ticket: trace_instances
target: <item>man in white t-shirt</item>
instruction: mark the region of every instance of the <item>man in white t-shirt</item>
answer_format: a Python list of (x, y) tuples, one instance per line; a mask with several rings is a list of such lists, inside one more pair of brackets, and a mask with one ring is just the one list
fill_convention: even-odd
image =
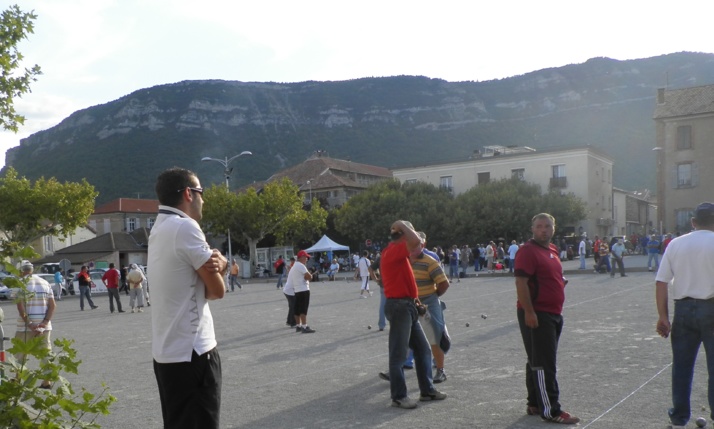
[(368, 258), (369, 252), (365, 250), (362, 257), (358, 261), (357, 267), (361, 280), (361, 285), (360, 298), (367, 298), (367, 296), (372, 296), (372, 293), (369, 289), (370, 270), (371, 262)]
[(220, 357), (217, 350), (213, 321), (208, 301), (223, 298), (225, 292), (224, 277), (228, 262), (217, 249), (210, 248), (198, 223), (202, 216), (203, 190), (196, 175), (188, 170), (175, 167), (161, 173), (157, 179), (156, 192), (160, 203), (158, 216), (150, 234), (148, 250), (149, 282), (152, 286), (154, 302), (152, 315), (152, 352), (154, 360), (154, 370), (158, 385), (165, 428), (219, 428), (222, 374)]
[[(709, 404), (714, 404), (714, 375), (712, 371), (714, 365), (714, 285), (714, 206), (714, 202), (701, 203), (695, 210), (691, 223), (694, 231), (674, 239), (668, 245), (656, 275), (656, 301), (659, 318), (656, 326), (657, 332), (665, 339), (671, 334), (671, 345), (673, 358), (671, 379), (672, 405), (668, 412), (672, 427), (685, 427), (691, 416), (690, 398), (696, 359), (701, 345), (704, 345), (709, 373), (708, 382)], [(671, 325), (669, 319), (669, 290), (674, 301), (674, 314)], [(714, 408), (710, 408), (710, 418), (714, 418)]]
[(289, 270), (287, 282), (289, 287), (293, 289), (295, 293), (294, 314), (297, 322), (296, 333), (314, 333), (315, 331), (308, 326), (306, 321), (310, 298), (309, 282), (312, 278), (312, 275), (306, 266), (307, 261), (311, 256), (303, 250), (300, 250), (297, 255), (297, 260), (293, 266)]

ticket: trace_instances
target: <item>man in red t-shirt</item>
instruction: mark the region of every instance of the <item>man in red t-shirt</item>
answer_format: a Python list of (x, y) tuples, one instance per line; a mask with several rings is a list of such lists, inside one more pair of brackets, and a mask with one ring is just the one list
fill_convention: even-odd
[(409, 258), (410, 254), (419, 254), (424, 244), (410, 222), (400, 220), (393, 223), (391, 227), (391, 242), (381, 255), (380, 270), (386, 299), (385, 314), (390, 323), (389, 342), (389, 360), (390, 390), (393, 407), (411, 409), (417, 406), (416, 402), (408, 397), (403, 367), (409, 347), (414, 351), (415, 366), (420, 392), (420, 401), (443, 400), (447, 395), (436, 390), (433, 384), (431, 366), (431, 348), (418, 320), (417, 299), (417, 288)]
[(559, 401), (559, 391), (556, 376), (556, 356), (559, 338), (563, 327), (562, 309), (565, 297), (564, 289), (567, 282), (564, 278), (558, 248), (551, 243), (555, 227), (555, 220), (550, 214), (542, 213), (533, 217), (531, 228), (534, 237), (521, 247), (516, 255), (514, 274), (517, 292), (517, 315), (523, 341), (528, 359), (526, 367), (527, 407), (527, 415), (539, 415), (545, 420), (556, 423), (573, 424), (578, 423), (580, 419), (562, 410)]
[(120, 277), (120, 273), (115, 267), (114, 263), (109, 263), (109, 270), (105, 272), (102, 277), (102, 281), (105, 285), (107, 289), (109, 297), (110, 303), (110, 312), (113, 313), (114, 311), (114, 300), (116, 300), (118, 312), (121, 313), (125, 312), (122, 308), (119, 291), (118, 289)]

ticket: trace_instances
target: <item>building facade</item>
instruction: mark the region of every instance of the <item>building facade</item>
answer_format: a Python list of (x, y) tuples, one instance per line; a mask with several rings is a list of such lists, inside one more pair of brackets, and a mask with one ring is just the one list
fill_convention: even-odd
[(119, 198), (105, 204), (96, 208), (93, 214), (89, 218), (88, 222), (90, 227), (96, 231), (98, 236), (104, 234), (111, 232), (131, 232), (138, 229), (143, 228), (151, 229), (157, 217), (159, 204), (158, 200), (141, 199)]
[(464, 161), (392, 169), (394, 177), (403, 182), (420, 181), (451, 190), (454, 195), (459, 195), (478, 185), (494, 180), (516, 177), (527, 182), (540, 185), (544, 192), (550, 189), (556, 189), (563, 193), (572, 193), (584, 201), (588, 217), (576, 225), (567, 226), (573, 234), (606, 235), (610, 233), (613, 227), (612, 174), (613, 160), (607, 154), (591, 147), (545, 150), (537, 150), (525, 147), (486, 146), (469, 159)]
[(705, 167), (714, 163), (714, 85), (703, 86), (672, 90), (659, 89), (654, 116), (656, 127), (656, 145), (653, 150), (657, 150), (657, 190), (659, 221), (656, 229), (661, 233), (685, 233), (691, 230), (690, 220), (694, 209), (700, 202), (714, 200), (711, 190), (706, 187), (714, 182), (714, 169)]
[(614, 236), (629, 237), (634, 234), (641, 235), (651, 234), (657, 223), (657, 207), (652, 200), (648, 191), (642, 192), (634, 192), (617, 188), (613, 188), (613, 217), (614, 223), (611, 231), (607, 236)]

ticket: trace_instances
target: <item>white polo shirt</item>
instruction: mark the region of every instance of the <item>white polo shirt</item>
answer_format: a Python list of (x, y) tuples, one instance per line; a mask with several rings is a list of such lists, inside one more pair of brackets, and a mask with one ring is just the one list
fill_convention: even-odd
[(697, 299), (707, 299), (714, 298), (714, 232), (706, 230), (697, 230), (672, 240), (666, 249), (656, 276), (656, 281), (671, 283), (670, 290), (672, 299), (692, 298)]
[(303, 292), (309, 290), (309, 281), (304, 279), (304, 275), (310, 272), (305, 265), (298, 261), (297, 260), (290, 270), (288, 276), (287, 282), (294, 291), (295, 292)]
[(160, 363), (189, 362), (194, 349), (199, 356), (213, 349), (217, 345), (212, 317), (205, 294), (205, 285), (196, 271), (211, 258), (212, 252), (198, 223), (180, 210), (171, 207), (159, 205), (160, 212), (150, 233), (148, 251), (149, 282), (151, 286), (152, 304), (152, 353), (155, 360)]

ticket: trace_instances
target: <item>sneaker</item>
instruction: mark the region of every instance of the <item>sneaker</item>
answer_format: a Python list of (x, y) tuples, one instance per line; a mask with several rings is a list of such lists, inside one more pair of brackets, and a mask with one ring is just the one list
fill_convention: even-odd
[(368, 296), (362, 295), (360, 295), (360, 299), (366, 299), (367, 297)]
[(433, 383), (438, 383), (436, 384), (443, 382), (447, 380), (447, 376), (443, 368), (441, 369), (437, 369), (436, 377), (435, 375), (433, 378)]
[(96, 309), (100, 307), (98, 306), (91, 306), (92, 311), (94, 309)]
[(301, 333), (303, 329), (301, 326), (296, 326), (296, 333)]
[(447, 398), (447, 394), (437, 391), (438, 390), (434, 390), (430, 392), (429, 393), (420, 395), (419, 401), (443, 400)]
[(378, 374), (381, 379), (386, 381), (390, 381), (390, 376), (388, 372), (381, 372)]
[(135, 308), (132, 308), (131, 311), (131, 313), (135, 313)]
[(532, 416), (538, 416), (541, 414), (540, 409), (536, 406), (527, 406), (527, 415)]
[(305, 326), (302, 331), (302, 333), (312, 333), (316, 332), (316, 331), (312, 329), (308, 326)]
[(143, 310), (140, 306), (138, 309), (139, 314), (140, 313), (144, 312), (143, 311)]
[(369, 296), (373, 296), (373, 292), (371, 291), (369, 291)]
[(417, 407), (417, 403), (408, 397), (406, 397), (401, 399), (392, 401), (391, 406), (394, 407), (406, 409), (413, 409)]
[(576, 424), (580, 422), (579, 418), (568, 413), (563, 410), (559, 415), (555, 417), (549, 418), (541, 417), (546, 421), (554, 423), (569, 424)]
[(403, 365), (403, 369), (409, 370), (413, 369), (413, 365), (405, 364)]
[(126, 311), (122, 310), (118, 310), (118, 313), (123, 313)]

